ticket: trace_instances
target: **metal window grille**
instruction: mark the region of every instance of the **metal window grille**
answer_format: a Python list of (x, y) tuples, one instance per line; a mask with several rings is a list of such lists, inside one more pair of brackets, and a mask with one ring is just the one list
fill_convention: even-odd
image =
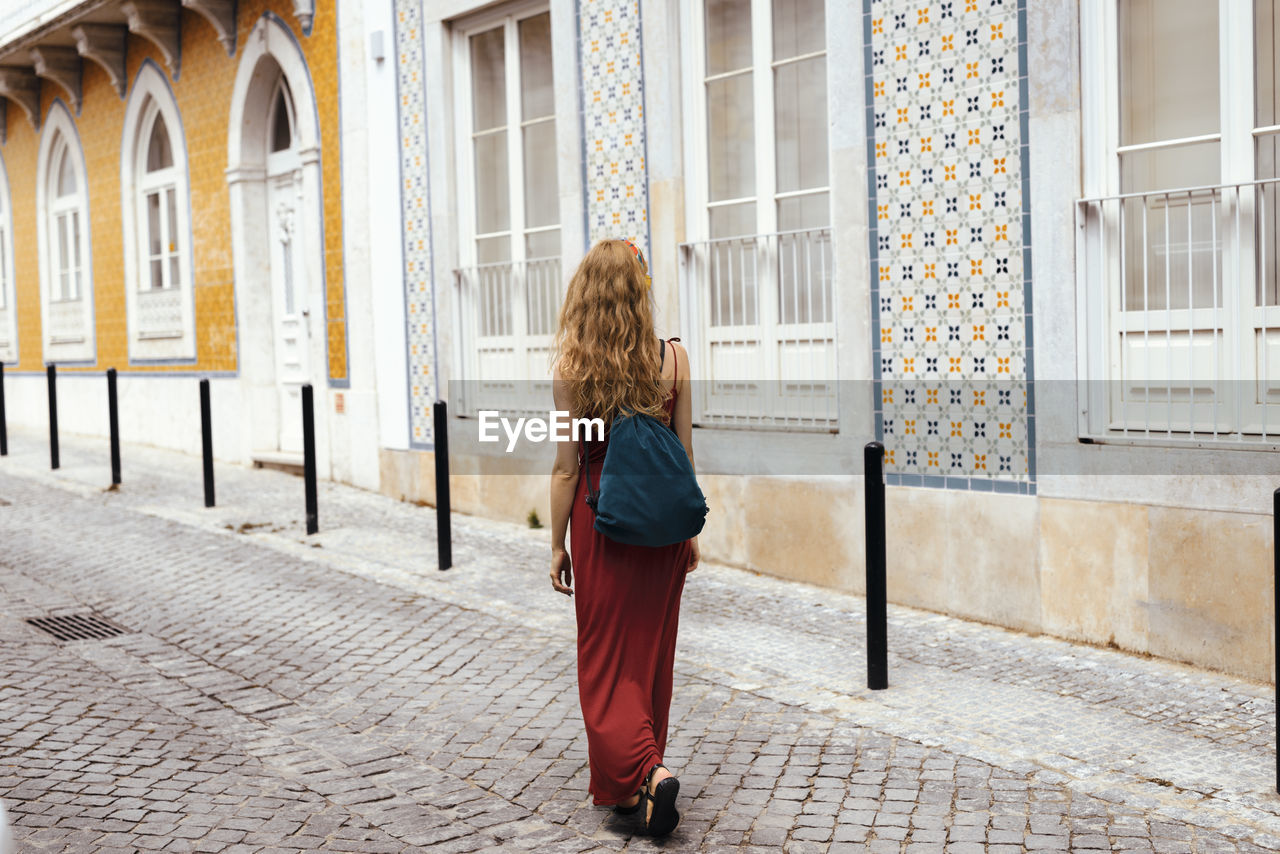
[(1280, 433), (1280, 295), (1277, 283), (1277, 178), (1232, 184), (1123, 194), (1079, 200), (1076, 209), (1080, 320), (1083, 326), (1081, 415), (1082, 435), (1097, 438), (1155, 439), (1161, 442), (1275, 444)]
[(557, 315), (564, 295), (560, 258), (553, 257), (517, 262), (486, 264), (455, 270), (462, 376), (459, 414), (473, 416), (481, 409), (497, 409), (506, 412), (546, 412), (552, 405), (550, 360)]
[(691, 338), (704, 374), (695, 386), (694, 419), (701, 425), (829, 431), (837, 429), (836, 339), (831, 230), (822, 228), (687, 243), (680, 246), (680, 273)]

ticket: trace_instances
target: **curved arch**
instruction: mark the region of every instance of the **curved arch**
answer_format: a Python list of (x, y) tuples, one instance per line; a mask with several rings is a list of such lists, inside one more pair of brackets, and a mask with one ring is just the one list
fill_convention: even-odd
[[(91, 230), (89, 211), (90, 203), (85, 156), (76, 125), (70, 110), (60, 98), (56, 97), (42, 125), (37, 165), (37, 229), (45, 361), (92, 361), (95, 353), (93, 301), (94, 297)], [(61, 258), (54, 255), (54, 225), (51, 221), (51, 185), (57, 178), (52, 172), (56, 155), (60, 166), (64, 150), (69, 158), (76, 184), (75, 203), (69, 212), (75, 216), (68, 237), (68, 256), (76, 271), (74, 299), (63, 299), (54, 304), (55, 272), (62, 273)]]
[[(302, 383), (323, 384), (328, 370), (327, 288), (320, 125), (317, 98), (305, 56), (292, 30), (270, 11), (259, 18), (241, 45), (228, 125), (228, 181), (240, 374), (253, 410), (245, 423), (247, 448), (292, 453), (301, 441), (296, 402)], [(270, 153), (272, 106), (282, 77), (293, 104), (291, 146), (286, 150)], [(323, 447), (328, 438), (323, 420), (317, 426), (317, 440)]]
[(270, 100), (274, 93), (275, 74), (259, 72), (273, 61), (288, 84), (294, 107), (296, 147), (304, 163), (318, 159), (320, 150), (320, 133), (317, 101), (307, 62), (293, 33), (278, 17), (268, 11), (259, 19), (243, 46), (233, 89), (228, 134), (228, 174), (234, 178), (235, 171), (264, 169), (266, 160), (265, 141), (268, 136), (265, 124), (271, 112)]
[[(189, 166), (182, 119), (168, 78), (151, 59), (144, 60), (129, 91), (122, 132), (120, 172), (128, 345), (131, 360), (187, 360), (195, 358), (193, 234), (191, 230)], [(148, 280), (149, 266), (141, 260), (146, 256), (149, 225), (142, 215), (144, 200), (140, 198), (144, 183), (149, 133), (156, 119), (163, 121), (172, 159), (166, 183), (172, 186), (175, 221), (170, 239), (177, 262), (177, 274), (164, 273), (164, 281), (175, 286), (166, 294), (144, 293), (155, 288)]]

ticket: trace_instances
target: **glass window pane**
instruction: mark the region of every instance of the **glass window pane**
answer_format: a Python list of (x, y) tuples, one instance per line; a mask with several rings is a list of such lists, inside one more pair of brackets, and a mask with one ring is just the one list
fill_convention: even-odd
[[(545, 260), (535, 260), (525, 265), (525, 284), (526, 316), (529, 335), (552, 335), (555, 331), (556, 317), (561, 301), (560, 285), (561, 277), (558, 258), (552, 257)], [(549, 233), (555, 237), (558, 253), (558, 233)]]
[(773, 47), (775, 60), (825, 50), (825, 0), (773, 0)]
[(61, 198), (75, 194), (77, 185), (76, 177), (69, 151), (64, 144), (62, 151), (58, 174), (58, 183), (57, 196)]
[(778, 200), (778, 227), (780, 231), (825, 228), (829, 226), (830, 222), (829, 193), (824, 192)]
[(752, 235), (756, 234), (756, 208), (754, 203), (741, 204), (715, 207), (709, 210), (711, 239)]
[(162, 237), (160, 229), (160, 198), (158, 192), (147, 193), (146, 199), (148, 230), (148, 237), (147, 252), (150, 257), (158, 256), (161, 252), (162, 242)]
[(522, 116), (525, 121), (554, 114), (554, 102), (550, 24), (550, 14), (544, 13), (519, 21), (520, 64)]
[(830, 221), (828, 192), (786, 199), (778, 201), (779, 231), (796, 233), (781, 235), (778, 239), (778, 269), (779, 295), (778, 316), (783, 323), (827, 322), (832, 319), (831, 281), (832, 277), (831, 236), (827, 227)]
[[(513, 328), (511, 303), (513, 286), (513, 270), (511, 264), (483, 261), (476, 273), (476, 283), (478, 292), (480, 331), (481, 336), (504, 336), (512, 334)], [(494, 239), (493, 244), (487, 247), (480, 247), (481, 258), (505, 253), (509, 246), (508, 238)], [(497, 240), (502, 242), (503, 246), (495, 245)], [(491, 241), (478, 241), (478, 243), (488, 243)]]
[(179, 259), (176, 255), (169, 258), (169, 279), (168, 286), (172, 288), (180, 287), (181, 283), (181, 279), (179, 267)]
[(167, 213), (167, 252), (172, 254), (177, 252), (178, 233), (176, 211), (176, 197), (174, 188), (171, 187), (165, 190)]
[(290, 120), (291, 102), (287, 86), (282, 80), (275, 104), (270, 152), (276, 152), (288, 150), (292, 145), (292, 137)]
[(708, 115), (708, 143), (709, 199), (713, 201), (751, 197), (755, 191), (754, 103), (753, 99), (752, 74), (748, 73), (707, 83)]
[(1255, 0), (1255, 69), (1256, 127), (1269, 127), (1280, 123), (1280, 89), (1277, 85), (1277, 75), (1280, 71), (1277, 65), (1277, 46), (1280, 42), (1280, 2), (1276, 0)]
[[(72, 217), (72, 267), (78, 275), (81, 268), (81, 257), (79, 257), (79, 210), (73, 210), (71, 215)], [(76, 288), (76, 296), (79, 296), (79, 288)]]
[(149, 287), (154, 290), (162, 289), (164, 287), (163, 278), (163, 261), (157, 258), (151, 260), (149, 264), (150, 270), (150, 276)]
[(1129, 311), (1223, 307), (1223, 278), (1221, 260), (1223, 201), (1220, 192), (1208, 192), (1162, 194), (1126, 200), (1123, 211), (1125, 225), (1123, 310)]
[(526, 235), (526, 258), (531, 259), (556, 258), (561, 254), (560, 231), (556, 229)]
[[(755, 323), (758, 316), (758, 306), (756, 265), (758, 260), (757, 240), (754, 236), (743, 239), (730, 239), (712, 243), (709, 252), (711, 326), (733, 326)], [(712, 238), (735, 237), (755, 232), (755, 204), (746, 204), (713, 208), (710, 212)]]
[(780, 66), (775, 72), (775, 93), (777, 190), (783, 192), (826, 186), (828, 182), (828, 149), (826, 63), (824, 56)]
[(477, 263), (482, 265), (489, 264), (505, 263), (510, 261), (511, 255), (510, 238), (506, 236), (501, 237), (485, 238), (476, 241), (477, 249)]
[(506, 125), (505, 59), (504, 28), (499, 27), (474, 36), (470, 38), (472, 84), (473, 130), (479, 131)]
[(1219, 96), (1218, 3), (1204, 0), (1123, 0), (1119, 7), (1121, 145), (1137, 144), (1217, 132), (1219, 128)]
[(706, 71), (709, 76), (747, 67), (752, 63), (751, 0), (705, 0)]
[(1122, 154), (1120, 160), (1121, 191), (1125, 193), (1151, 190), (1215, 185), (1219, 183), (1220, 169), (1220, 143), (1211, 142), (1172, 148), (1137, 151)]
[[(1280, 267), (1277, 263), (1277, 252), (1280, 248), (1280, 209), (1276, 206), (1280, 198), (1280, 188), (1275, 182), (1259, 186), (1258, 203), (1258, 236), (1260, 272), (1258, 282), (1257, 305), (1280, 305)], [(1267, 134), (1257, 138), (1257, 178), (1280, 178), (1277, 167), (1280, 162), (1280, 134)]]
[(172, 167), (173, 161), (169, 138), (162, 115), (157, 113), (152, 129), (148, 146), (147, 163), (146, 172), (153, 172)]
[(508, 163), (507, 159), (507, 135), (504, 131), (478, 136), (474, 141), (474, 166), (476, 186), (476, 232), (482, 234), (506, 230), (510, 227)]
[(64, 214), (57, 217), (58, 245), (58, 268), (60, 275), (60, 290), (56, 297), (62, 299), (69, 298), (68, 277), (70, 262), (68, 226), (68, 215)]
[(523, 152), (525, 195), (525, 223), (527, 227), (537, 227), (557, 224), (559, 220), (555, 128), (555, 121), (545, 121), (523, 128), (524, 148)]

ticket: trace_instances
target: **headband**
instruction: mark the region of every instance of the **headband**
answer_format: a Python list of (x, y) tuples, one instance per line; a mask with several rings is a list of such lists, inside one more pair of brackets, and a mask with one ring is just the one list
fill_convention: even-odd
[(651, 288), (652, 280), (644, 254), (638, 246), (629, 239), (623, 237), (623, 242), (630, 248), (633, 254), (639, 262), (644, 272), (647, 286)]

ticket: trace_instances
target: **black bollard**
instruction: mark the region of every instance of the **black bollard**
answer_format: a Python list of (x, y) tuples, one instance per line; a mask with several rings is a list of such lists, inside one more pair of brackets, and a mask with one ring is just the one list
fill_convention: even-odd
[(204, 494), (205, 506), (209, 508), (215, 506), (215, 493), (210, 393), (209, 379), (201, 379), (199, 383), (202, 427), (202, 439)]
[(445, 401), (436, 401), (433, 406), (434, 428), (435, 486), (438, 541), (438, 562), (440, 571), (447, 570), (452, 566), (448, 448), (448, 436), (447, 405)]
[(312, 385), (308, 383), (303, 385), (301, 390), (304, 455), (304, 475), (306, 518), (306, 533), (310, 535), (318, 532), (318, 508), (313, 394)]
[(50, 362), (47, 366), (47, 379), (49, 414), (51, 469), (57, 470), (60, 466), (57, 414), (56, 374), (56, 365)]
[(118, 414), (117, 381), (117, 371), (113, 368), (109, 368), (106, 373), (108, 390), (108, 407), (112, 485), (119, 485), (121, 481), (121, 468)]
[(0, 361), (0, 456), (4, 456), (8, 454), (7, 428), (5, 408), (4, 385), (4, 364)]
[(885, 495), (883, 468), (884, 446), (878, 442), (871, 442), (864, 447), (864, 462), (866, 541), (866, 622), (868, 689), (881, 690), (888, 688), (887, 641)]

